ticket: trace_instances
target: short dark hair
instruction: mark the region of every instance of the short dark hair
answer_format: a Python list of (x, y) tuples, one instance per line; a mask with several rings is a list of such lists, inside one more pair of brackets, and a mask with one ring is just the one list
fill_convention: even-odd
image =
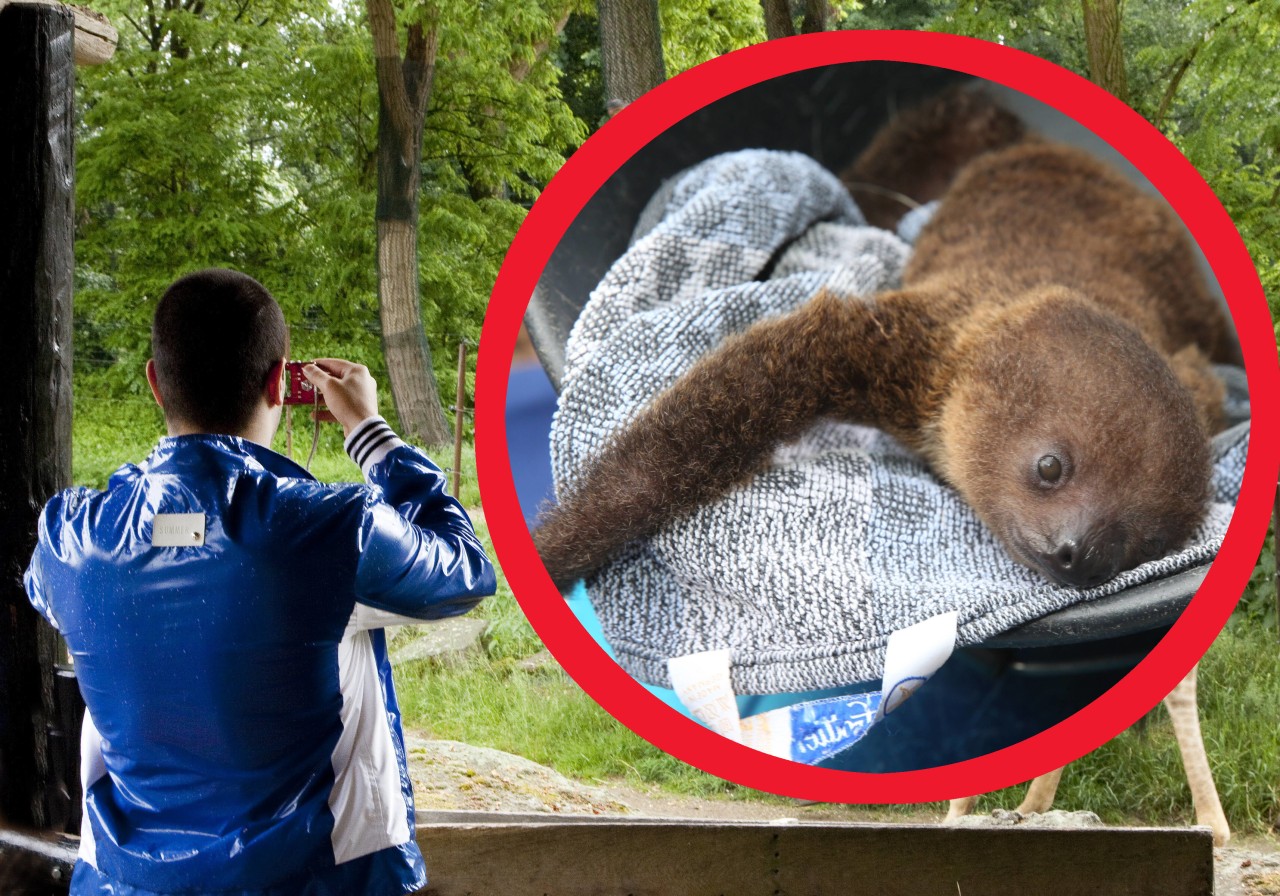
[(152, 328), (152, 351), (166, 418), (212, 432), (233, 433), (242, 430), (249, 422), (273, 365), (287, 355), (289, 343), (287, 326), (278, 303), (262, 285), (248, 275), (229, 269), (207, 269), (183, 276), (168, 288), (157, 305)]

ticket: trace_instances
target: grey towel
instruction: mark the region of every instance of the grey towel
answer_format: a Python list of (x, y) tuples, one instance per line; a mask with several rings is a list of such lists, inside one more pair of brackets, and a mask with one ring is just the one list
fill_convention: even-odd
[[(1189, 547), (1087, 591), (1057, 587), (1013, 561), (957, 494), (936, 480), (919, 458), (876, 429), (819, 421), (801, 440), (778, 449), (770, 467), (755, 480), (629, 550), (587, 583), (590, 598), (621, 664), (639, 680), (668, 686), (667, 658), (718, 648), (732, 648), (731, 682), (739, 693), (782, 693), (876, 681), (882, 676), (885, 642), (892, 632), (948, 610), (959, 611), (958, 646), (971, 644), (1052, 611), (1195, 565), (1214, 557), (1226, 530), (1242, 477), (1248, 437), (1247, 423), (1217, 438), (1213, 505)], [(911, 246), (896, 234), (869, 227), (836, 177), (803, 155), (751, 150), (715, 157), (686, 172), (657, 195), (644, 217), (645, 229), (592, 293), (568, 341), (561, 399), (551, 435), (556, 487), (564, 488), (619, 427), (720, 341), (757, 320), (795, 309), (824, 287), (855, 298), (896, 286)], [(911, 215), (899, 231), (913, 238), (928, 208)]]

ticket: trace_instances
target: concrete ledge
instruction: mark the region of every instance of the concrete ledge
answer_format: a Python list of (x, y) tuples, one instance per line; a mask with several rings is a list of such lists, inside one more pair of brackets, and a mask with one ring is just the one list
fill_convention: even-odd
[(1212, 896), (1214, 855), (1208, 829), (1090, 828), (1079, 829), (967, 828), (925, 825), (726, 823), (681, 820), (519, 816), (509, 821), (466, 819), (427, 821), (418, 827), (418, 840), (427, 859), (431, 896), (496, 893), (512, 896), (611, 894), (630, 896), (725, 894), (760, 896), (872, 893), (882, 896), (1023, 896), (1029, 893), (1051, 893), (1055, 896)]

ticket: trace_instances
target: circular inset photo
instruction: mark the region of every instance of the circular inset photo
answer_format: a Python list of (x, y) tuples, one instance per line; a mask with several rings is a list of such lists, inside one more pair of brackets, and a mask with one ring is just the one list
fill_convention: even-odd
[(477, 462), (494, 545), (522, 608), (563, 667), (615, 717), (671, 754), (741, 784), (809, 799), (896, 803), (957, 797), (1007, 786), (1063, 765), (1119, 732), (1167, 694), (1203, 653), (1236, 602), (1264, 539), (1278, 459), (1273, 427), (1250, 425), (1248, 396), (1277, 388), (1271, 319), (1248, 254), (1213, 193), (1167, 140), (1116, 99), (1062, 68), (1001, 46), (938, 34), (849, 32), (771, 42), (721, 58), (680, 76), (622, 110), (569, 161), (532, 210), (502, 269), (484, 328), (477, 387)]

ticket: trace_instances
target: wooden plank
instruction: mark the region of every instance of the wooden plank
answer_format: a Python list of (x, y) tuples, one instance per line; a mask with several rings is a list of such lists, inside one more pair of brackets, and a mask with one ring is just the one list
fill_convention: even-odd
[(638, 896), (739, 894), (743, 896), (822, 896), (828, 894), (872, 893), (882, 896), (1018, 896), (1033, 893), (1076, 896), (1211, 896), (1213, 889), (1212, 838), (1207, 828), (1178, 829), (957, 827), (926, 825), (731, 824), (648, 819), (564, 819), (530, 823), (429, 823), (418, 827), (418, 840), (427, 859), (431, 896), (495, 893), (517, 896), (612, 894)]
[(619, 821), (599, 824), (566, 824), (446, 826), (419, 828), (419, 843), (427, 859), (429, 896), (461, 896), (465, 894), (503, 894), (507, 896), (576, 896), (580, 894), (627, 894), (631, 896), (730, 894), (737, 896), (767, 896), (776, 892), (771, 876), (778, 831), (765, 826), (696, 826), (673, 824), (633, 825)]
[(118, 42), (118, 33), (105, 16), (84, 6), (63, 3), (58, 0), (0, 0), (0, 10), (11, 4), (55, 6), (70, 9), (74, 15), (74, 60), (77, 65), (92, 65), (104, 63), (112, 57)]
[(1077, 829), (927, 826), (923, 828), (870, 828), (852, 839), (842, 832), (825, 829), (803, 831), (793, 828), (782, 832), (779, 851), (784, 858), (777, 879), (780, 892), (820, 896), (864, 891), (883, 896), (1024, 896), (1030, 892), (1065, 896), (1211, 896), (1213, 889), (1212, 837), (1205, 829), (1122, 829), (1101, 827)]

